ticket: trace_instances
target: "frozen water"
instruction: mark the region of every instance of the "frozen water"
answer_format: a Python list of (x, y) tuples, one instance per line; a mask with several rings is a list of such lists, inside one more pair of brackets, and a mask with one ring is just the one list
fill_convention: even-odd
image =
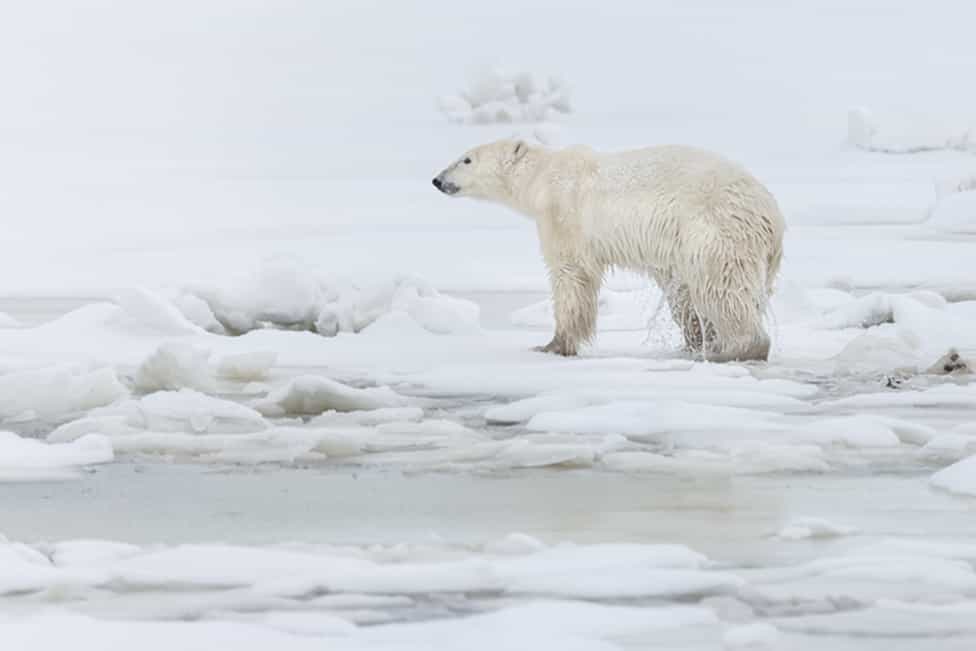
[(0, 432), (0, 481), (34, 480), (49, 478), (61, 478), (71, 475), (70, 471), (84, 466), (108, 462), (114, 458), (111, 444), (106, 437), (96, 434), (87, 434), (67, 443), (44, 443), (37, 440), (25, 438), (11, 432)]

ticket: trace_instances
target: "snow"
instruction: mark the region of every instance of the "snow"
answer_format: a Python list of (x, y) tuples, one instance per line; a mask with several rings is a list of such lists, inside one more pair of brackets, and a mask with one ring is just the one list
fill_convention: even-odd
[(187, 388), (205, 392), (212, 392), (216, 390), (214, 378), (208, 367), (210, 350), (197, 348), (178, 341), (163, 344), (137, 368), (134, 380), (135, 389), (145, 392), (161, 390), (175, 390)]
[(270, 370), (275, 364), (277, 360), (277, 353), (270, 351), (257, 351), (251, 352), (225, 355), (218, 360), (217, 375), (223, 379), (241, 382), (254, 382), (267, 379)]
[(35, 480), (47, 477), (63, 477), (66, 471), (82, 466), (110, 462), (113, 458), (113, 451), (110, 442), (106, 437), (95, 434), (88, 434), (68, 443), (56, 443), (46, 444), (40, 441), (23, 438), (12, 432), (0, 432), (0, 481), (21, 480)]
[(936, 230), (949, 233), (964, 234), (971, 234), (976, 233), (976, 182), (973, 178), (959, 182), (958, 188), (965, 188), (965, 191), (958, 191), (940, 199), (933, 209), (926, 222), (927, 225)]
[(59, 364), (29, 370), (15, 371), (0, 375), (0, 416), (7, 418), (57, 418), (109, 404), (125, 396), (127, 391), (111, 368)]
[[(62, 646), (66, 641), (83, 639), (89, 647), (113, 651), (125, 649), (134, 635), (145, 642), (145, 648), (153, 651), (177, 648), (196, 651), (212, 648), (234, 648), (246, 651), (270, 648), (308, 650), (321, 648), (324, 641), (332, 646), (351, 650), (420, 651), (446, 640), (464, 639), (466, 648), (476, 651), (519, 648), (525, 644), (540, 647), (544, 645), (571, 651), (614, 648), (612, 640), (621, 636), (651, 639), (684, 626), (713, 627), (715, 622), (706, 611), (692, 607), (666, 607), (650, 611), (638, 608), (552, 601), (513, 607), (497, 613), (475, 615), (460, 624), (450, 619), (420, 626), (408, 623), (379, 628), (341, 626), (334, 618), (288, 613), (265, 620), (265, 626), (247, 622), (232, 624), (221, 622), (101, 622), (85, 616), (49, 613), (22, 620), (7, 620), (3, 622), (12, 644), (42, 648)], [(514, 639), (511, 631), (521, 632)]]
[[(617, 291), (605, 288), (601, 290), (598, 302), (598, 329), (602, 331), (623, 330), (639, 330), (656, 326), (656, 317), (667, 311), (666, 303), (662, 303), (664, 295), (656, 288), (645, 287), (639, 290), (625, 291)], [(555, 323), (553, 302), (550, 298), (514, 311), (511, 316), (511, 324), (518, 326), (553, 328)]]
[(767, 425), (768, 415), (750, 410), (676, 402), (628, 402), (618, 401), (599, 406), (555, 412), (544, 412), (533, 416), (527, 425), (528, 430), (600, 434), (621, 433), (639, 440), (650, 439), (673, 432), (711, 430), (723, 431), (731, 421), (749, 428)]
[(91, 411), (86, 417), (58, 426), (48, 436), (48, 441), (57, 442), (72, 441), (88, 433), (97, 432), (113, 437), (144, 431), (196, 434), (211, 433), (217, 434), (224, 433), (235, 434), (260, 432), (269, 426), (260, 413), (239, 403), (210, 396), (191, 389), (182, 389), (178, 391), (159, 391), (140, 398), (123, 401), (114, 405)]
[(24, 326), (21, 322), (8, 314), (0, 311), (0, 328), (18, 328)]
[[(812, 561), (795, 561), (778, 568), (723, 570), (702, 555), (679, 545), (629, 544), (547, 545), (522, 534), (511, 534), (498, 542), (477, 548), (438, 543), (367, 547), (294, 544), (258, 547), (219, 545), (144, 546), (90, 539), (31, 545), (2, 540), (0, 550), (6, 570), (0, 582), (7, 603), (28, 599), (52, 602), (46, 610), (28, 616), (4, 614), (7, 639), (30, 633), (34, 642), (52, 635), (39, 621), (66, 627), (83, 625), (88, 640), (102, 636), (150, 634), (152, 627), (172, 628), (170, 641), (214, 642), (233, 632), (247, 631), (254, 640), (276, 640), (287, 648), (302, 648), (303, 641), (328, 642), (341, 648), (425, 648), (448, 634), (497, 645), (494, 631), (509, 631), (521, 645), (536, 637), (589, 650), (597, 641), (624, 640), (704, 644), (703, 649), (772, 649), (799, 633), (911, 634), (914, 642), (924, 634), (972, 634), (965, 616), (973, 611), (974, 572), (966, 560), (976, 558), (971, 545), (891, 539), (865, 544)], [(436, 595), (466, 612), (464, 618), (416, 618)], [(654, 600), (643, 606), (599, 602), (627, 597), (692, 599), (698, 605), (670, 605)], [(181, 609), (164, 596), (175, 588), (183, 594)], [(810, 609), (791, 614), (781, 608), (805, 606)], [(188, 589), (207, 598), (186, 598)], [(759, 611), (772, 613), (768, 618), (756, 619)], [(894, 625), (899, 612), (907, 621)]]
[(777, 537), (786, 540), (820, 539), (847, 536), (858, 532), (855, 528), (845, 525), (833, 523), (821, 518), (806, 517), (796, 519), (790, 522), (777, 533)]
[(775, 627), (764, 623), (755, 623), (731, 628), (725, 634), (723, 640), (726, 649), (775, 649), (779, 641), (779, 633)]
[(932, 475), (930, 482), (933, 486), (956, 494), (976, 496), (976, 456), (971, 456), (939, 471)]
[(141, 326), (161, 334), (184, 334), (196, 332), (199, 328), (161, 295), (149, 289), (138, 287), (124, 289), (116, 297), (116, 301), (125, 316)]
[[(389, 315), (403, 313), (424, 330), (438, 335), (478, 330), (479, 309), (475, 303), (443, 295), (421, 278), (401, 275), (379, 282), (358, 283), (319, 275), (299, 260), (289, 257), (278, 257), (265, 260), (248, 274), (221, 284), (209, 285), (199, 284), (183, 289), (182, 300), (174, 305), (187, 305), (186, 319), (201, 320), (199, 313), (201, 301), (226, 333), (241, 334), (263, 327), (310, 330), (326, 336), (334, 336), (341, 332), (359, 333)], [(206, 314), (201, 319), (210, 322)]]
[(325, 377), (308, 375), (296, 377), (285, 386), (272, 392), (255, 405), (258, 411), (270, 416), (279, 416), (287, 414), (300, 415), (314, 415), (329, 411), (347, 411), (372, 410), (405, 406), (406, 400), (388, 387), (362, 388), (351, 387)]

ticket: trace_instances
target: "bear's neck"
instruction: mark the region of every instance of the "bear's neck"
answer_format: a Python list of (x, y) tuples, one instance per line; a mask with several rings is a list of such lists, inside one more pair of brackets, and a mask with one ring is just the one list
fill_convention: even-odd
[(508, 193), (503, 202), (514, 210), (534, 219), (542, 217), (550, 212), (552, 202), (551, 189), (546, 173), (550, 165), (552, 152), (540, 147), (533, 147), (512, 165), (508, 180)]

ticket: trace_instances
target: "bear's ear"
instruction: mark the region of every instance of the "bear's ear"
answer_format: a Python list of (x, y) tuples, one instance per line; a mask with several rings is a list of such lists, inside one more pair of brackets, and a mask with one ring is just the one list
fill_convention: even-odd
[(528, 151), (528, 147), (524, 141), (520, 140), (516, 142), (513, 152), (512, 160), (517, 161)]

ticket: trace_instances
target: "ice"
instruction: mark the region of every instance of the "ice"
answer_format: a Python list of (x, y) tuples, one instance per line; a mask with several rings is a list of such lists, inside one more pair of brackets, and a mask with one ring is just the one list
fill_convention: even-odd
[(530, 419), (527, 425), (529, 430), (599, 434), (619, 433), (638, 440), (656, 440), (673, 432), (710, 430), (721, 431), (727, 428), (730, 421), (736, 422), (738, 426), (761, 428), (769, 425), (771, 416), (760, 411), (678, 402), (630, 402), (618, 401), (599, 406), (556, 412), (540, 413)]
[(348, 635), (356, 630), (356, 625), (345, 619), (320, 613), (298, 612), (271, 612), (264, 617), (262, 623), (273, 629), (289, 633), (319, 637), (323, 636)]
[(770, 392), (702, 389), (698, 390), (683, 389), (670, 389), (666, 387), (656, 387), (647, 389), (585, 390), (554, 392), (489, 408), (485, 413), (486, 420), (492, 423), (511, 424), (525, 422), (542, 413), (566, 412), (592, 406), (603, 406), (607, 409), (623, 400), (642, 401), (668, 397), (681, 401), (674, 404), (672, 413), (688, 403), (697, 403), (711, 406), (750, 407), (760, 409), (774, 409), (785, 412), (805, 408), (805, 403), (794, 398)]
[[(670, 545), (563, 545), (552, 547), (526, 547), (524, 553), (514, 554), (509, 550), (501, 556), (386, 562), (362, 553), (339, 549), (329, 551), (249, 548), (223, 545), (193, 545), (138, 551), (130, 546), (111, 543), (60, 544), (50, 558), (40, 553), (17, 566), (44, 568), (30, 580), (18, 580), (17, 585), (0, 583), (0, 592), (46, 589), (45, 581), (60, 582), (68, 579), (95, 587), (115, 583), (146, 588), (169, 586), (194, 586), (200, 588), (228, 588), (250, 586), (258, 595), (299, 596), (325, 589), (329, 592), (384, 595), (501, 590), (511, 594), (538, 594), (588, 598), (613, 595), (609, 579), (630, 577), (621, 594), (632, 596), (689, 595), (728, 591), (741, 584), (736, 577), (702, 568), (705, 558), (684, 547)], [(0, 546), (5, 553), (29, 554), (33, 549), (8, 543)]]
[(63, 364), (22, 371), (16, 371), (0, 375), (0, 416), (7, 418), (32, 418), (53, 419), (110, 404), (126, 396), (127, 391), (111, 368), (96, 368)]
[(976, 496), (976, 456), (971, 456), (933, 474), (929, 482), (934, 486), (956, 494)]
[(851, 416), (842, 418), (826, 419), (805, 427), (792, 433), (791, 437), (798, 441), (823, 444), (842, 445), (854, 448), (885, 448), (898, 446), (901, 440), (890, 427), (881, 420), (867, 416)]
[(944, 309), (946, 302), (940, 295), (930, 292), (916, 292), (904, 296), (876, 293), (854, 300), (825, 314), (821, 323), (823, 328), (867, 328), (881, 324), (896, 322), (896, 314), (916, 308), (918, 304), (935, 309)]
[(922, 450), (923, 454), (940, 460), (952, 462), (960, 460), (972, 454), (976, 454), (976, 437), (967, 436), (950, 432), (935, 436), (925, 444)]
[(381, 425), (385, 423), (406, 422), (417, 422), (423, 418), (424, 412), (422, 408), (416, 407), (384, 407), (375, 409), (351, 411), (352, 412), (328, 411), (309, 420), (309, 425), (336, 426), (354, 425), (369, 426)]
[(848, 110), (848, 126), (847, 143), (853, 146), (864, 149), (870, 149), (874, 145), (873, 141), (878, 129), (873, 114), (865, 107), (857, 107)]
[(53, 430), (48, 436), (48, 441), (55, 442), (71, 441), (90, 433), (103, 433), (113, 438), (124, 437), (147, 431), (159, 433), (165, 437), (167, 433), (210, 434), (239, 434), (259, 432), (269, 428), (261, 414), (241, 404), (207, 395), (190, 389), (182, 389), (178, 391), (160, 391), (98, 410), (91, 411), (88, 416), (65, 424)]
[(186, 288), (178, 301), (190, 309), (196, 320), (201, 321), (199, 301), (203, 302), (226, 332), (240, 334), (265, 327), (315, 331), (326, 336), (334, 336), (341, 332), (358, 333), (391, 314), (405, 314), (425, 331), (436, 334), (452, 334), (477, 331), (480, 311), (476, 303), (443, 295), (421, 278), (409, 275), (398, 275), (379, 281), (356, 282), (322, 273), (292, 257), (267, 259), (248, 274), (221, 284), (197, 284)]
[(494, 123), (540, 122), (571, 112), (569, 89), (564, 82), (554, 76), (544, 80), (526, 72), (512, 73), (499, 68), (491, 67), (474, 71), (471, 75), (469, 88), (459, 94), (441, 96), (437, 101), (439, 109), (451, 122), (479, 124)]
[(10, 432), (0, 432), (0, 481), (23, 480), (35, 480), (47, 477), (63, 477), (66, 471), (82, 466), (109, 462), (114, 458), (111, 444), (107, 437), (95, 434), (88, 434), (68, 443), (46, 443), (33, 439), (27, 439)]
[(726, 649), (733, 650), (743, 649), (750, 650), (776, 649), (780, 641), (779, 631), (774, 627), (765, 623), (754, 623), (731, 628), (724, 633), (723, 641)]
[[(183, 617), (220, 616), (219, 607), (244, 611), (272, 604), (294, 613), (299, 604), (309, 617), (326, 615), (317, 621), (329, 624), (326, 633), (353, 632), (354, 627), (341, 625), (365, 608), (414, 608), (411, 594), (504, 592), (511, 599), (522, 595), (545, 596), (530, 609), (537, 610), (547, 599), (629, 596), (685, 596), (724, 593), (742, 584), (735, 576), (705, 568), (705, 558), (678, 545), (557, 545), (549, 548), (535, 541), (528, 545), (523, 537), (510, 537), (505, 548), (476, 553), (445, 549), (369, 549), (309, 547), (305, 546), (249, 548), (220, 545), (191, 545), (175, 547), (140, 547), (108, 541), (71, 541), (36, 547), (0, 541), (0, 553), (7, 569), (0, 581), (0, 593), (50, 593), (55, 589), (72, 589), (75, 607), (86, 610), (87, 601), (96, 604), (108, 597), (120, 604), (139, 597), (132, 588), (144, 593), (172, 588), (225, 592), (197, 604), (198, 610), (183, 610)], [(708, 609), (684, 607), (634, 610), (607, 608), (605, 620), (625, 623), (624, 629), (677, 628), (690, 621), (713, 625), (716, 620)], [(492, 607), (499, 619), (511, 618), (505, 600)], [(477, 629), (483, 622), (463, 620), (447, 626)], [(565, 601), (565, 607), (585, 615), (586, 603)], [(231, 596), (240, 588), (247, 588), (250, 600)], [(594, 630), (583, 618), (573, 625), (579, 630)], [(374, 631), (380, 637), (396, 634), (392, 629)], [(262, 617), (261, 622), (274, 628), (285, 619), (270, 622)], [(419, 622), (408, 626), (421, 631), (429, 625)]]
[[(967, 179), (962, 187), (966, 187), (966, 191), (952, 193), (940, 199), (934, 208), (926, 223), (931, 228), (948, 233), (969, 234), (976, 233), (976, 182), (972, 179)], [(968, 184), (972, 184), (971, 188)]]
[(193, 324), (210, 332), (221, 334), (225, 334), (225, 328), (217, 319), (207, 302), (195, 295), (181, 292), (171, 300), (173, 304), (185, 318)]
[(241, 353), (223, 356), (218, 360), (217, 375), (223, 379), (240, 382), (254, 382), (268, 379), (269, 372), (277, 360), (277, 353), (270, 351), (258, 351), (256, 352)]
[[(933, 605), (901, 602), (893, 600), (879, 602), (878, 605), (861, 610), (829, 615), (808, 615), (795, 618), (782, 618), (776, 623), (785, 631), (800, 631), (822, 636), (878, 637), (882, 636), (892, 639), (911, 639), (913, 644), (920, 645), (931, 639), (942, 645), (948, 640), (973, 633), (976, 628), (968, 616), (972, 611), (972, 605)], [(966, 640), (960, 648), (965, 648)]]
[(210, 350), (199, 348), (183, 342), (175, 341), (163, 344), (138, 367), (134, 378), (135, 388), (140, 391), (149, 392), (160, 390), (175, 390), (187, 388), (205, 392), (213, 392), (216, 388), (215, 379), (209, 367)]
[(512, 533), (499, 540), (491, 542), (484, 547), (486, 552), (496, 554), (524, 554), (538, 551), (544, 549), (546, 545), (537, 539), (525, 534), (517, 533)]
[(652, 610), (623, 606), (549, 601), (531, 605), (516, 605), (495, 613), (480, 614), (461, 620), (398, 624), (380, 628), (343, 626), (336, 618), (289, 612), (256, 621), (230, 622), (199, 621), (145, 622), (112, 622), (54, 611), (28, 618), (4, 618), (3, 626), (11, 644), (23, 648), (52, 649), (61, 648), (70, 641), (84, 640), (88, 646), (109, 651), (123, 651), (135, 636), (147, 651), (166, 651), (176, 648), (194, 651), (216, 648), (231, 648), (249, 651), (271, 648), (299, 651), (320, 649), (323, 643), (349, 651), (418, 651), (439, 647), (446, 640), (464, 640), (465, 647), (474, 651), (514, 650), (529, 645), (533, 648), (556, 648), (568, 651), (602, 651), (617, 648), (613, 641), (618, 638), (655, 639), (687, 627), (701, 631), (718, 628), (716, 619), (705, 609), (688, 606), (661, 607)]
[(175, 306), (158, 293), (145, 288), (131, 288), (120, 292), (116, 299), (126, 317), (138, 323), (143, 327), (164, 334), (191, 334), (199, 332), (200, 328), (192, 322)]
[(406, 406), (406, 399), (388, 387), (355, 388), (325, 377), (308, 375), (297, 377), (284, 386), (271, 392), (268, 396), (254, 404), (257, 410), (268, 416), (299, 415), (317, 415), (329, 411), (338, 411), (342, 412), (401, 407)]
[[(666, 305), (661, 305), (662, 297), (661, 291), (655, 287), (648, 287), (640, 290), (626, 291), (616, 291), (605, 288), (601, 290), (598, 302), (598, 327), (601, 331), (624, 330), (646, 330), (651, 324), (652, 318), (661, 306), (666, 312)], [(512, 325), (550, 328), (554, 327), (554, 308), (551, 298), (546, 300), (521, 308), (511, 314)]]
[(824, 406), (849, 409), (849, 408), (874, 409), (885, 407), (912, 406), (921, 407), (948, 407), (955, 406), (964, 407), (972, 405), (973, 400), (976, 396), (976, 385), (938, 385), (924, 390), (909, 390), (894, 392), (866, 393), (825, 402)]
[(796, 519), (790, 522), (777, 533), (777, 537), (786, 540), (798, 540), (831, 538), (848, 536), (857, 532), (856, 528), (845, 525), (833, 523), (821, 518), (805, 517)]

